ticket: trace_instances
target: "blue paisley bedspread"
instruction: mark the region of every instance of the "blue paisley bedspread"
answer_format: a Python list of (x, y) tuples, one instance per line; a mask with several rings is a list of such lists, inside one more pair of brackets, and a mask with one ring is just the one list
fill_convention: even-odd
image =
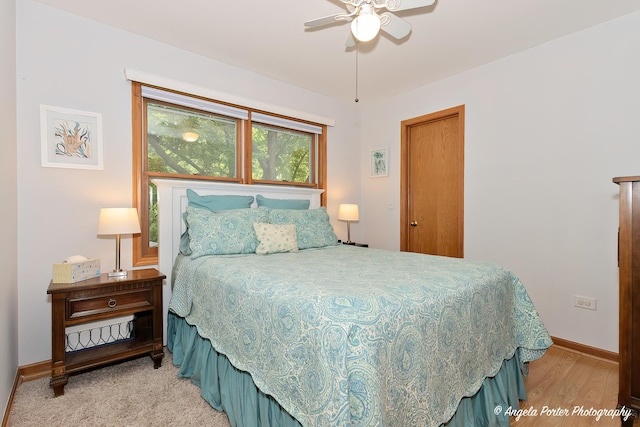
[(467, 260), (339, 245), (322, 249), (266, 255), (224, 256), (206, 256), (196, 259), (180, 258), (175, 265), (173, 294), (169, 308), (189, 323), (237, 368), (249, 372), (258, 388), (275, 399), (304, 426), (437, 426), (447, 421), (454, 413), (462, 397), (474, 395), (485, 378), (496, 375), (504, 359), (512, 358), (517, 350), (523, 363), (539, 358), (551, 344), (551, 339), (521, 282), (513, 273), (494, 264)]

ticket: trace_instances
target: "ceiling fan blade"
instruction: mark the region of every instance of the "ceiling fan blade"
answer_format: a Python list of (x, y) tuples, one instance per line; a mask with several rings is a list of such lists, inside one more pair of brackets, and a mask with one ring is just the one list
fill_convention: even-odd
[(381, 25), (380, 29), (393, 37), (397, 39), (401, 39), (406, 36), (411, 32), (411, 24), (404, 20), (388, 12), (380, 14)]
[(349, 30), (347, 39), (345, 45), (346, 48), (352, 48), (356, 46), (356, 42), (355, 38), (354, 38), (351, 30)]
[(346, 14), (340, 13), (342, 14), (337, 14), (316, 19), (308, 21), (304, 23), (305, 27), (312, 28), (330, 24), (337, 22), (344, 21), (351, 21), (351, 14)]
[(387, 2), (386, 9), (390, 11), (399, 11), (429, 6), (433, 5), (435, 2), (435, 0), (388, 0)]

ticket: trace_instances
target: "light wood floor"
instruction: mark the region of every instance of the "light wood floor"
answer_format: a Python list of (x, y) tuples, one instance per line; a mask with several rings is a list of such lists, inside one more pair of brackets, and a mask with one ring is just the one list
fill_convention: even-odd
[[(530, 363), (529, 375), (525, 381), (528, 400), (521, 403), (521, 409), (533, 408), (537, 412), (537, 416), (523, 416), (517, 421), (512, 418), (511, 426), (588, 426), (593, 425), (605, 427), (621, 425), (620, 418), (603, 416), (596, 422), (596, 416), (570, 416), (575, 407), (583, 407), (586, 412), (591, 408), (609, 410), (615, 409), (617, 405), (618, 381), (618, 364), (579, 353), (553, 345), (540, 360)], [(569, 410), (569, 416), (557, 416), (541, 415), (545, 406), (551, 409)], [(640, 420), (636, 420), (633, 427), (640, 427)]]

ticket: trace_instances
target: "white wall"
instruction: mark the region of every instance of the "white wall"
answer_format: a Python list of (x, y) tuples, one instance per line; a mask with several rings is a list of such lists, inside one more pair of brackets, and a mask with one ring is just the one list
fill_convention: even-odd
[[(364, 237), (372, 246), (399, 249), (399, 138), (401, 121), (462, 104), (466, 105), (465, 146), (465, 257), (499, 263), (511, 269), (522, 279), (551, 334), (558, 337), (617, 352), (618, 280), (617, 262), (618, 186), (612, 183), (613, 176), (640, 175), (640, 42), (640, 13), (636, 12), (592, 28), (576, 33), (365, 108), (363, 112), (362, 155), (362, 202)], [(391, 176), (387, 178), (368, 178), (369, 149), (386, 145), (391, 147)], [(574, 294), (598, 298), (597, 312), (573, 308)], [(387, 210), (388, 201), (394, 202), (394, 210)]]
[(0, 413), (4, 414), (16, 375), (18, 366), (17, 257), (17, 235), (15, 226), (17, 222), (17, 173), (16, 152), (17, 148), (16, 129), (16, 68), (15, 0), (0, 0), (0, 60), (0, 122), (3, 138), (2, 156), (0, 155), (0, 205), (0, 243), (0, 272), (0, 342)]
[[(114, 240), (96, 238), (96, 231), (99, 208), (103, 206), (126, 206), (131, 204), (131, 86), (124, 78), (124, 68), (130, 68), (264, 103), (336, 119), (336, 126), (329, 129), (328, 210), (335, 217), (339, 202), (348, 201), (359, 203), (359, 167), (351, 161), (359, 156), (355, 107), (316, 94), (119, 30), (105, 26), (29, 0), (17, 4), (18, 128), (18, 181), (20, 221), (18, 228), (21, 244), (18, 255), (19, 321), (19, 361), (21, 365), (50, 359), (50, 300), (45, 293), (51, 277), (52, 264), (74, 254), (101, 258), (103, 271), (112, 270), (114, 262)], [(44, 104), (103, 113), (104, 171), (51, 168), (40, 167), (39, 104)], [(122, 268), (130, 267), (131, 239), (123, 239)], [(336, 231), (343, 231), (343, 223), (335, 223)]]

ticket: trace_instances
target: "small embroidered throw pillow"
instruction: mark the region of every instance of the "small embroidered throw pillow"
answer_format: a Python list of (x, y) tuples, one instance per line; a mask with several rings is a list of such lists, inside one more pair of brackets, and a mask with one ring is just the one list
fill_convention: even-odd
[(285, 252), (298, 252), (298, 247), (296, 229), (295, 224), (280, 224), (258, 223), (252, 223), (259, 243), (256, 249), (256, 254), (267, 254)]

